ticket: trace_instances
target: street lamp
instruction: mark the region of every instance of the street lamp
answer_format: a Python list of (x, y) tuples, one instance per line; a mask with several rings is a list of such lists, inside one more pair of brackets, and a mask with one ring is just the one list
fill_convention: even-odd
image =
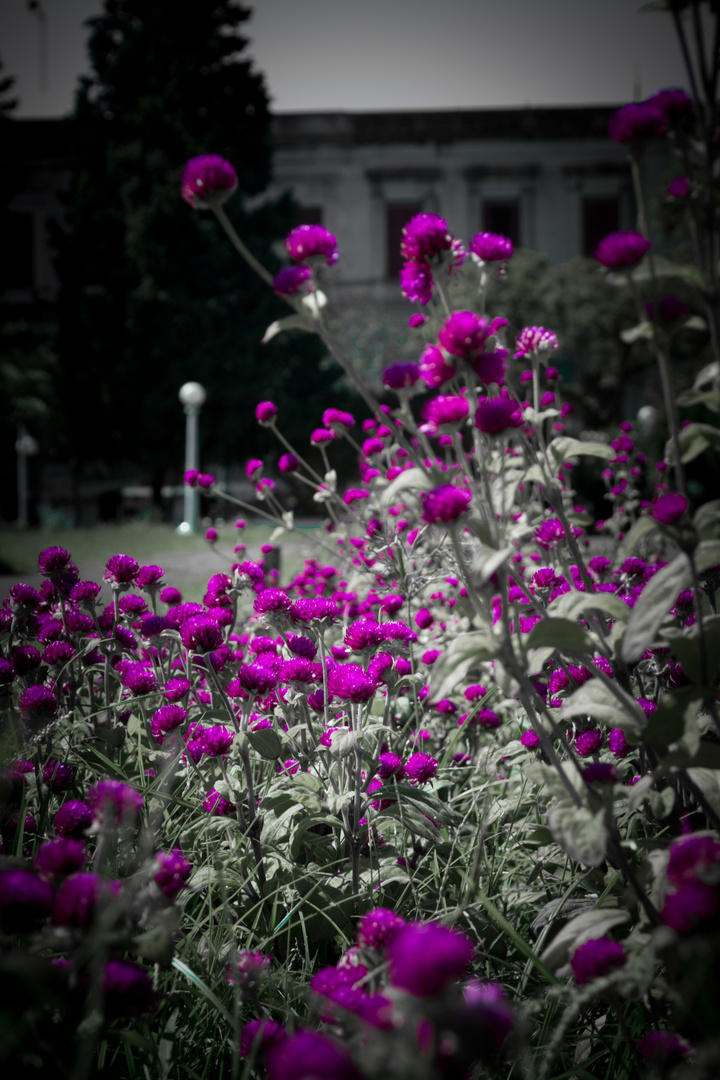
[[(204, 387), (196, 382), (188, 382), (181, 387), (178, 395), (186, 416), (186, 439), (185, 470), (198, 469), (199, 465), (198, 421), (201, 408), (207, 397)], [(199, 494), (197, 488), (185, 484), (184, 495), (184, 520), (178, 527), (178, 533), (198, 532)]]

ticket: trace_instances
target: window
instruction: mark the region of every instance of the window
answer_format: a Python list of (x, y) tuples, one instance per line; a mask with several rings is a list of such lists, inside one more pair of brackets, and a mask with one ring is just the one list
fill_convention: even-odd
[(414, 216), (423, 212), (423, 205), (416, 203), (392, 203), (386, 206), (386, 259), (387, 277), (396, 279), (404, 263), (400, 250), (403, 226)]
[(7, 212), (4, 216), (2, 231), (6, 256), (3, 260), (0, 282), (0, 287), (3, 291), (7, 289), (32, 290), (35, 285), (34, 232), (34, 218), (31, 213), (19, 212)]
[(321, 206), (316, 205), (310, 206), (299, 207), (296, 212), (295, 219), (295, 225), (297, 226), (305, 224), (310, 225), (323, 225), (323, 210)]
[(582, 250), (584, 255), (592, 256), (600, 241), (610, 233), (618, 231), (619, 225), (619, 206), (617, 197), (584, 198), (582, 204)]
[(515, 247), (520, 246), (520, 204), (518, 199), (505, 199), (501, 200), (483, 201), (483, 231), (502, 235), (510, 239)]

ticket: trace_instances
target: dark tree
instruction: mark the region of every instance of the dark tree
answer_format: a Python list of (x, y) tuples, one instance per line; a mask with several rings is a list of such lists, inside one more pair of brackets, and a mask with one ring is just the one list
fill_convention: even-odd
[(63, 373), (62, 392), (69, 454), (77, 466), (102, 459), (117, 471), (142, 469), (155, 486), (181, 476), (184, 419), (176, 394), (185, 380), (199, 380), (209, 390), (202, 423), (202, 461), (231, 463), (257, 451), (264, 436), (254, 421), (255, 402), (272, 397), (299, 431), (329, 402), (328, 374), (318, 370), (318, 345), (311, 336), (287, 335), (265, 346), (260, 343), (265, 327), (288, 310), (236, 255), (211, 214), (193, 210), (180, 199), (179, 182), (185, 160), (202, 153), (218, 153), (232, 162), (239, 176), (239, 189), (225, 209), (247, 245), (271, 271), (279, 265), (270, 247), (294, 225), (294, 206), (289, 196), (248, 214), (243, 199), (263, 192), (271, 171), (270, 115), (263, 80), (243, 55), (246, 42), (239, 29), (250, 13), (229, 0), (169, 8), (158, 0), (106, 0), (104, 14), (92, 20), (89, 45), (93, 74), (81, 81), (73, 124), (77, 164), (69, 214), (70, 229), (58, 260), (63, 288), (58, 352)]

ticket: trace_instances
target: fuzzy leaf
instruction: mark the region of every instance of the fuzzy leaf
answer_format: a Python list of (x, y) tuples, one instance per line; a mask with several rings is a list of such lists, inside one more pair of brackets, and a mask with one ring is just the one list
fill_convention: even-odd
[(584, 806), (577, 807), (574, 803), (565, 801), (549, 809), (548, 824), (557, 843), (574, 860), (590, 866), (599, 866), (605, 857), (607, 837), (603, 808), (594, 814)]
[(453, 639), (449, 647), (433, 665), (430, 686), (430, 698), (436, 701), (445, 698), (468, 673), (475, 664), (494, 658), (497, 654), (498, 645), (490, 635), (477, 632), (461, 635)]
[(621, 656), (626, 663), (633, 664), (639, 659), (652, 642), (660, 626), (679, 593), (690, 586), (692, 579), (690, 564), (686, 555), (681, 552), (675, 559), (657, 573), (645, 587), (630, 614), (621, 647)]
[(421, 468), (412, 468), (403, 472), (394, 479), (383, 493), (382, 498), (383, 505), (389, 505), (395, 500), (398, 493), (409, 488), (425, 491), (429, 491), (435, 486), (431, 478)]
[(613, 618), (627, 621), (630, 611), (628, 607), (620, 598), (613, 594), (604, 592), (592, 593), (574, 590), (559, 597), (548, 607), (552, 618), (559, 616), (569, 619), (574, 619), (579, 617), (588, 610), (597, 610), (604, 611)]
[(660, 701), (657, 709), (650, 717), (642, 733), (643, 742), (655, 746), (666, 746), (677, 741), (684, 735), (687, 723), (695, 717), (701, 705), (702, 693), (698, 688), (692, 687), (665, 694)]
[(269, 728), (265, 728), (254, 731), (248, 731), (246, 734), (248, 740), (255, 750), (264, 758), (271, 760), (275, 760), (280, 757), (282, 750), (281, 742), (276, 732)]
[(628, 913), (615, 908), (586, 911), (574, 918), (558, 932), (541, 955), (541, 960), (550, 968), (555, 970), (568, 962), (578, 947), (588, 941), (605, 935), (612, 928), (628, 921), (629, 917)]
[(412, 833), (437, 845), (443, 842), (442, 835), (435, 825), (418, 809), (406, 803), (403, 807), (401, 812), (397, 805), (391, 806), (378, 812), (377, 817), (389, 817), (401, 823)]
[(700, 628), (697, 623), (689, 628), (665, 630), (662, 635), (670, 644), (674, 653), (688, 676), (698, 686), (703, 685), (710, 686), (720, 670), (720, 614), (703, 618), (703, 630), (705, 643), (706, 675), (704, 683), (702, 677)]
[(594, 648), (589, 635), (578, 623), (565, 618), (544, 618), (532, 628), (528, 640), (528, 648), (550, 647), (566, 652), (576, 653), (581, 652), (593, 654)]
[(269, 325), (261, 341), (266, 344), (279, 334), (285, 330), (298, 329), (311, 332), (313, 328), (309, 325), (308, 318), (304, 315), (295, 313), (285, 316)]
[(552, 440), (547, 449), (547, 459), (556, 472), (564, 462), (573, 457), (590, 456), (602, 458), (607, 460), (615, 456), (615, 452), (609, 445), (596, 441), (584, 441), (565, 436), (561, 436)]
[(578, 688), (569, 698), (561, 710), (561, 718), (566, 719), (580, 715), (590, 716), (614, 728), (620, 728), (638, 740), (644, 721), (644, 714), (634, 699), (627, 694), (618, 686), (617, 689), (626, 705), (624, 709), (622, 703), (600, 679), (593, 678)]
[(639, 340), (651, 340), (653, 337), (653, 328), (651, 324), (648, 320), (644, 320), (631, 328), (621, 331), (620, 336), (622, 340), (625, 344), (632, 344)]

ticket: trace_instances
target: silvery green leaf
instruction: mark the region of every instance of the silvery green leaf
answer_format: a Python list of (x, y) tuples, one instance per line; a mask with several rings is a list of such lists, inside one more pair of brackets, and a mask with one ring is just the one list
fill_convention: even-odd
[(578, 807), (572, 802), (564, 801), (551, 808), (548, 814), (548, 824), (556, 841), (572, 859), (590, 866), (599, 866), (605, 857), (607, 838), (607, 831), (604, 820), (604, 809), (594, 813), (583, 806)]
[(628, 921), (629, 913), (615, 908), (604, 908), (584, 912), (573, 919), (558, 932), (541, 955), (541, 959), (550, 969), (555, 970), (567, 962), (578, 947), (588, 941), (606, 935), (609, 930)]
[(644, 588), (630, 614), (621, 647), (621, 655), (625, 663), (632, 664), (638, 660), (653, 641), (657, 632), (679, 593), (691, 586), (692, 578), (689, 560), (685, 554), (681, 553), (655, 575)]
[(403, 472), (394, 479), (383, 493), (382, 501), (385, 506), (393, 502), (399, 492), (411, 488), (423, 491), (430, 491), (435, 485), (432, 479), (421, 468), (412, 468)]
[(460, 635), (452, 640), (448, 647), (433, 665), (430, 684), (430, 695), (433, 700), (440, 700), (446, 697), (467, 674), (474, 665), (486, 660), (493, 659), (497, 654), (499, 645), (490, 634), (475, 632)]
[(308, 321), (308, 317), (302, 314), (295, 313), (283, 317), (269, 325), (261, 341), (263, 344), (267, 343), (283, 331), (295, 329), (312, 332), (313, 328)]

